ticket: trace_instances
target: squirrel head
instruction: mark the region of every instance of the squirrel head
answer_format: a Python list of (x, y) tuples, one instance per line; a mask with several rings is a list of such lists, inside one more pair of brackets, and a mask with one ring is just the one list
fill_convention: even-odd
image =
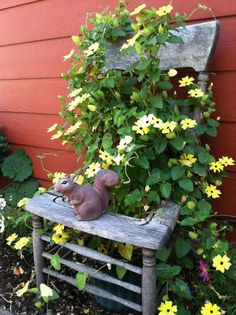
[(66, 177), (62, 179), (61, 179), (54, 185), (54, 189), (56, 192), (63, 193), (63, 194), (67, 192), (69, 192), (73, 190), (76, 184), (75, 183), (73, 179), (74, 178)]

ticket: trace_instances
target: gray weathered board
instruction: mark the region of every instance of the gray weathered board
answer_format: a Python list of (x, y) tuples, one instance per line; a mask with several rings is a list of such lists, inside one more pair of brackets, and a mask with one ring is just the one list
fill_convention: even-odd
[[(188, 67), (192, 68), (196, 71), (207, 71), (212, 56), (214, 52), (219, 34), (219, 21), (212, 21), (199, 24), (188, 25), (185, 27), (180, 27), (178, 32), (172, 33), (182, 38), (184, 44), (176, 44), (166, 43), (165, 46), (162, 46), (158, 54), (158, 58), (160, 58), (160, 69), (165, 70), (173, 68), (184, 68)], [(107, 60), (106, 69), (117, 69), (124, 70), (139, 60), (139, 56), (135, 54), (124, 55), (120, 53), (120, 48), (125, 41), (122, 39), (114, 43), (110, 43), (108, 46), (106, 56)]]
[(179, 206), (171, 202), (165, 205), (153, 218), (150, 222), (146, 224), (141, 220), (122, 215), (114, 214), (104, 214), (99, 219), (92, 221), (78, 221), (75, 217), (73, 208), (66, 202), (65, 202), (58, 198), (55, 204), (53, 201), (55, 196), (46, 193), (30, 200), (26, 205), (26, 210), (36, 215), (57, 223), (63, 224), (68, 227), (105, 238), (125, 243), (128, 243), (139, 247), (153, 249), (159, 249), (163, 247), (172, 233), (179, 213)]

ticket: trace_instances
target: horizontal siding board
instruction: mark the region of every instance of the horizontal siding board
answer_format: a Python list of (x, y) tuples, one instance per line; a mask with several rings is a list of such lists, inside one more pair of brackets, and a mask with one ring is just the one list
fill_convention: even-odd
[(229, 176), (224, 180), (223, 185), (219, 187), (222, 193), (221, 197), (219, 199), (215, 199), (213, 203), (214, 209), (216, 211), (222, 214), (226, 214), (235, 215), (236, 217), (236, 200), (235, 196), (236, 184), (236, 173), (229, 173)]
[(25, 79), (15, 80), (0, 80), (0, 111), (37, 113), (57, 114), (60, 109), (59, 101), (57, 95), (63, 95), (65, 96), (68, 92), (67, 87), (67, 83), (65, 80), (58, 78), (52, 78), (50, 79), (33, 79), (29, 80)]
[(72, 49), (73, 45), (69, 37), (63, 39), (59, 39), (43, 41), (17, 45), (0, 47), (0, 79), (32, 78), (51, 78), (60, 77), (61, 73), (66, 71), (69, 67), (69, 61), (63, 63), (63, 56), (68, 54), (68, 52)]
[(5, 129), (5, 133), (10, 143), (24, 145), (30, 145), (38, 147), (50, 148), (54, 149), (65, 150), (67, 146), (63, 146), (59, 140), (50, 140), (50, 138), (53, 133), (47, 133), (47, 129), (55, 123), (60, 121), (59, 115), (47, 115), (35, 114), (13, 113), (6, 113), (0, 112), (0, 120), (3, 125)]
[[(222, 156), (227, 156), (232, 157), (236, 162), (236, 123), (232, 123), (222, 122), (218, 128), (218, 133), (216, 137), (211, 137), (206, 139), (206, 142), (210, 145), (213, 155), (217, 158), (221, 157)], [(227, 168), (232, 171), (236, 172), (236, 166), (231, 166)]]
[(213, 98), (216, 103), (216, 116), (220, 116), (222, 121), (232, 122), (236, 123), (236, 109), (235, 105), (236, 95), (236, 71), (227, 71), (225, 72), (217, 72), (216, 75), (212, 76), (211, 77), (210, 81), (214, 83), (213, 90)]
[[(117, 0), (104, 1), (104, 0), (89, 1), (67, 0), (41, 1), (36, 1), (26, 5), (20, 5), (22, 3), (27, 3), (27, 1), (20, 1), (14, 0), (10, 1), (6, 0), (0, 4), (0, 9), (6, 7), (8, 1), (10, 6), (18, 5), (12, 9), (2, 11), (0, 15), (0, 45), (5, 45), (46, 39), (60, 37), (69, 36), (79, 32), (80, 25), (85, 23), (87, 12), (100, 12), (104, 7), (109, 6), (112, 8), (117, 4)], [(224, 16), (236, 14), (236, 9), (235, 0), (228, 0), (227, 6), (222, 6), (219, 0), (208, 0), (206, 4), (211, 7), (216, 16)], [(191, 13), (197, 6), (199, 0), (183, 1), (179, 0), (174, 3), (175, 10), (181, 13)], [(211, 13), (199, 9), (191, 18), (196, 19), (212, 18)], [(166, 1), (150, 0), (146, 2), (148, 7), (157, 7), (160, 5), (166, 5)], [(132, 0), (130, 4), (130, 10), (143, 3), (143, 0)]]
[[(27, 78), (37, 78), (60, 77), (61, 72), (66, 71), (69, 67), (69, 62), (63, 62), (63, 56), (67, 54), (74, 46), (70, 38), (62, 38), (58, 39), (37, 42), (8, 46), (0, 47), (0, 79)], [(235, 56), (236, 46), (236, 37), (234, 36), (234, 32), (230, 32), (236, 24), (236, 16), (222, 20), (222, 29), (219, 41), (217, 46), (216, 51), (211, 68), (212, 71), (236, 70), (236, 60)]]
[(27, 146), (12, 145), (11, 147), (12, 151), (16, 151), (20, 147), (24, 148), (25, 152), (29, 155), (32, 160), (33, 166), (33, 175), (37, 178), (45, 180), (49, 180), (47, 176), (47, 172), (44, 170), (38, 157), (44, 155), (45, 157), (43, 160), (43, 165), (46, 170), (50, 172), (64, 172), (71, 175), (74, 171), (82, 166), (82, 161), (77, 162), (77, 156), (74, 152), (70, 151), (60, 151), (51, 149), (39, 148), (35, 147)]
[(23, 5), (32, 3), (42, 1), (44, 0), (1, 0), (0, 3), (0, 10), (2, 10), (18, 6), (22, 6)]

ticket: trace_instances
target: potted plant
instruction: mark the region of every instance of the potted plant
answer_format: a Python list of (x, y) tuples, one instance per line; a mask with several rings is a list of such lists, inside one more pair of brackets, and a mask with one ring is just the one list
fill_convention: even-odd
[[(200, 135), (215, 136), (219, 122), (211, 116), (215, 109), (215, 104), (212, 98), (212, 85), (209, 85), (206, 93), (202, 92), (194, 77), (186, 75), (176, 80), (177, 70), (161, 71), (159, 66), (158, 51), (166, 43), (182, 43), (176, 28), (185, 25), (186, 16), (172, 15), (173, 8), (171, 4), (158, 8), (147, 9), (145, 4), (139, 6), (130, 13), (126, 4), (122, 0), (115, 9), (115, 13), (105, 12), (91, 17), (90, 21), (93, 27), (81, 26), (81, 36), (73, 35), (72, 39), (76, 46), (64, 59), (71, 59), (71, 68), (62, 77), (68, 81), (69, 93), (68, 98), (60, 96), (61, 108), (60, 116), (65, 120), (61, 125), (55, 124), (48, 130), (54, 133), (52, 139), (60, 138), (64, 144), (72, 145), (80, 158), (85, 159), (83, 168), (75, 171), (78, 176), (78, 183), (89, 182), (101, 168), (114, 170), (120, 174), (122, 184), (113, 193), (109, 210), (127, 215), (141, 218), (156, 210), (162, 202), (170, 199), (181, 206), (178, 228), (179, 234), (175, 241), (173, 255), (170, 262), (166, 262), (168, 254), (165, 248), (157, 253), (157, 257), (162, 261), (157, 267), (157, 274), (160, 280), (168, 283), (172, 300), (165, 299), (159, 309), (161, 315), (168, 309), (173, 314), (194, 314), (199, 311), (203, 314), (223, 314), (219, 306), (225, 307), (221, 302), (225, 294), (232, 302), (232, 294), (224, 285), (227, 280), (228, 285), (235, 283), (235, 268), (233, 264), (235, 253), (224, 238), (224, 233), (228, 228), (220, 225), (213, 220), (214, 214), (210, 201), (221, 196), (220, 186), (227, 166), (234, 165), (234, 160), (230, 157), (223, 156), (217, 159), (211, 154), (209, 146), (200, 141)], [(110, 42), (119, 42), (122, 38), (123, 44), (120, 49), (121, 54), (138, 55), (137, 61), (125, 70), (107, 68), (107, 50)], [(194, 119), (185, 108), (198, 108), (200, 112), (200, 121)], [(201, 271), (200, 278), (195, 274), (196, 267)], [(131, 258), (133, 249), (126, 250)], [(197, 294), (198, 300), (193, 302), (192, 297)]]

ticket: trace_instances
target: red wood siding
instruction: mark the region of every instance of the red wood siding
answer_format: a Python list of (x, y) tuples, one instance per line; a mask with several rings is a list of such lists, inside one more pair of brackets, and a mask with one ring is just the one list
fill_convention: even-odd
[[(69, 66), (69, 62), (63, 62), (63, 57), (74, 47), (69, 36), (79, 33), (80, 27), (85, 21), (87, 12), (96, 12), (107, 6), (113, 7), (117, 4), (118, 0), (23, 0), (0, 0), (0, 124), (5, 125), (5, 133), (12, 144), (13, 149), (23, 146), (32, 159), (34, 167), (34, 175), (44, 184), (48, 183), (46, 173), (42, 168), (37, 155), (50, 154), (44, 161), (45, 167), (51, 171), (60, 171), (71, 172), (81, 165), (76, 162), (76, 157), (71, 149), (61, 145), (60, 141), (51, 141), (46, 129), (61, 118), (57, 115), (60, 110), (57, 95), (65, 95), (67, 91), (66, 83), (60, 77), (61, 72), (66, 71)], [(236, 0), (228, 0), (222, 6), (222, 0), (206, 0), (202, 2), (211, 8), (221, 23), (221, 32), (211, 69), (216, 74), (211, 76), (214, 84), (214, 96), (217, 107), (216, 115), (221, 117), (221, 124), (217, 138), (209, 139), (213, 151), (216, 156), (229, 155), (236, 159), (236, 87), (236, 60), (235, 56), (236, 46)], [(223, 186), (223, 197), (214, 204), (217, 211), (236, 214), (236, 167), (229, 168), (230, 174)], [(174, 8), (181, 13), (190, 12), (197, 6), (200, 0), (173, 0)], [(168, 4), (168, 0), (131, 0), (129, 8), (133, 8), (145, 2), (150, 6), (159, 6)], [(191, 21), (201, 21), (212, 18), (211, 13), (204, 11), (199, 11), (191, 17)]]

